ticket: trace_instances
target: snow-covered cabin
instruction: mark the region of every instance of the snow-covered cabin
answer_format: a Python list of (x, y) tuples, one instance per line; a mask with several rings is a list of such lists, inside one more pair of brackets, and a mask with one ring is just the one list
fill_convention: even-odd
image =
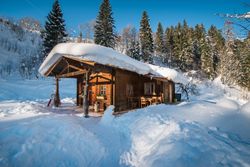
[[(181, 82), (182, 79), (179, 73), (172, 69), (155, 66), (138, 61), (126, 55), (117, 52), (113, 49), (94, 44), (76, 43), (61, 43), (54, 47), (40, 67), (39, 72), (45, 76), (52, 76), (58, 78), (75, 78), (77, 86), (76, 95), (78, 106), (83, 106), (87, 115), (89, 110), (93, 110), (97, 112), (103, 112), (108, 105), (115, 105), (115, 112), (125, 111), (135, 108), (143, 107), (151, 104), (164, 103), (174, 103), (175, 82)], [(58, 92), (58, 82), (57, 84), (57, 94)]]

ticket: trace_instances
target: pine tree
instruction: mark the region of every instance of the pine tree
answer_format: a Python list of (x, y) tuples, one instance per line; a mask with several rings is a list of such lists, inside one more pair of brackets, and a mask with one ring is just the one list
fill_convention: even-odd
[(96, 24), (94, 28), (95, 29), (94, 34), (94, 40), (96, 44), (102, 45), (108, 47), (114, 48), (115, 46), (115, 41), (116, 37), (114, 31), (115, 27), (114, 22), (114, 20), (112, 16), (112, 9), (109, 0), (104, 0), (100, 7), (99, 13), (96, 20)]
[(163, 55), (165, 51), (164, 40), (164, 34), (162, 25), (159, 21), (158, 26), (155, 39), (155, 49), (156, 55), (162, 58), (163, 58)]
[(140, 46), (138, 41), (132, 41), (127, 52), (127, 55), (137, 60), (141, 60), (140, 50)]
[(200, 66), (202, 71), (206, 76), (207, 77), (211, 79), (214, 77), (213, 59), (213, 57), (211, 51), (211, 50), (208, 39), (206, 35), (206, 31), (203, 25), (203, 24), (197, 26), (197, 41), (199, 49), (200, 57)]
[(230, 22), (226, 22), (225, 25), (225, 31), (226, 41), (225, 45), (221, 59), (220, 68), (221, 74), (221, 78), (222, 82), (228, 85), (232, 85), (236, 84), (239, 76), (238, 74), (239, 72), (239, 59), (238, 55), (234, 54), (236, 53), (236, 48), (237, 48), (235, 44), (234, 37), (231, 24)]
[(174, 62), (175, 62), (173, 54), (175, 53), (173, 53), (174, 47), (174, 31), (175, 31), (173, 26), (170, 26), (172, 27), (166, 29), (165, 32), (164, 39), (165, 45), (164, 43), (165, 47), (165, 51), (166, 53), (164, 58), (164, 62), (167, 63), (168, 63), (169, 66), (172, 67), (174, 66)]
[(202, 72), (206, 75), (207, 78), (212, 79), (214, 78), (214, 74), (213, 61), (213, 55), (212, 55), (210, 46), (208, 42), (208, 41), (205, 36), (204, 37), (201, 42), (202, 42), (201, 45), (201, 68)]
[(179, 22), (177, 26), (175, 27), (174, 31), (173, 42), (174, 40), (173, 52), (174, 66), (176, 67), (180, 67), (178, 68), (183, 69), (181, 64), (182, 64), (182, 60), (180, 59), (182, 59), (181, 54), (183, 48), (182, 47), (182, 26), (180, 22)]
[(182, 31), (182, 48), (183, 48), (181, 52), (181, 56), (182, 66), (181, 66), (184, 70), (185, 71), (193, 69), (194, 59), (194, 54), (193, 41), (192, 37), (193, 33), (193, 31), (192, 29), (188, 27), (187, 23), (184, 19)]
[(140, 35), (141, 52), (143, 61), (151, 63), (153, 62), (154, 46), (153, 42), (152, 31), (149, 22), (149, 18), (146, 11), (144, 11), (142, 17), (140, 24)]
[(194, 69), (197, 70), (201, 70), (201, 48), (202, 40), (204, 40), (204, 36), (205, 36), (204, 32), (205, 30), (203, 25), (201, 24), (197, 24), (195, 27), (193, 36), (194, 36), (193, 46), (194, 48)]
[(174, 56), (176, 64), (175, 66), (182, 70), (182, 71), (186, 71), (190, 69), (192, 69), (193, 63), (194, 62), (193, 50), (192, 32), (190, 28), (188, 26), (186, 21), (184, 19), (183, 25), (180, 24), (182, 23), (178, 23), (177, 27), (175, 29), (173, 38), (174, 42), (174, 46), (173, 50), (174, 52)]
[[(249, 35), (248, 37), (245, 41), (245, 45), (244, 49), (242, 53), (241, 60), (240, 58), (241, 70), (240, 68), (241, 73), (239, 81), (239, 84), (244, 87), (248, 89), (249, 92), (250, 90), (250, 37)], [(248, 34), (250, 35), (250, 33)]]
[(219, 67), (220, 60), (222, 53), (224, 45), (224, 39), (221, 33), (216, 27), (212, 25), (209, 29), (208, 32), (208, 37), (209, 43), (211, 50), (211, 51), (213, 58), (213, 67), (216, 74), (218, 75), (219, 71), (217, 70), (219, 70), (218, 65)]
[(45, 58), (48, 54), (56, 44), (61, 43), (66, 41), (65, 37), (67, 37), (67, 33), (66, 33), (64, 21), (63, 16), (60, 5), (58, 0), (55, 0), (51, 11), (48, 15), (47, 17), (47, 21), (45, 23), (45, 30), (41, 33), (43, 40), (43, 54)]

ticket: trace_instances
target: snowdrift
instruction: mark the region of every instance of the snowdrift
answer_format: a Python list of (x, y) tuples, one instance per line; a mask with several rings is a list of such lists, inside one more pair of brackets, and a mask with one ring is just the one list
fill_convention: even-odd
[[(157, 166), (155, 167), (168, 166), (249, 166), (250, 162), (250, 145), (249, 141), (245, 140), (234, 134), (223, 131), (216, 127), (207, 127), (197, 122), (174, 118), (168, 112), (169, 107), (165, 105), (158, 105), (136, 110), (136, 112), (130, 112), (118, 117), (111, 115), (111, 112), (106, 112), (102, 119), (78, 117), (76, 115), (72, 115), (47, 111), (47, 114), (41, 114), (28, 118), (21, 119), (14, 121), (0, 121), (0, 139), (1, 143), (0, 156), (0, 166), (94, 166), (127, 166), (146, 167)], [(5, 105), (14, 105), (11, 102)], [(29, 103), (22, 103), (25, 105), (29, 106)], [(107, 110), (112, 111), (112, 106)], [(37, 112), (42, 109), (33, 111)], [(12, 118), (14, 113), (11, 113)]]

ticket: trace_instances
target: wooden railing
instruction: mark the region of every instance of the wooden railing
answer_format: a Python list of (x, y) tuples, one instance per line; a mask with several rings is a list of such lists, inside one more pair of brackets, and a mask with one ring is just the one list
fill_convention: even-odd
[(162, 96), (158, 96), (154, 95), (155, 96), (140, 96), (132, 97), (128, 97), (128, 108), (132, 108), (130, 109), (136, 108), (140, 108), (145, 107), (149, 105), (162, 103), (163, 101)]

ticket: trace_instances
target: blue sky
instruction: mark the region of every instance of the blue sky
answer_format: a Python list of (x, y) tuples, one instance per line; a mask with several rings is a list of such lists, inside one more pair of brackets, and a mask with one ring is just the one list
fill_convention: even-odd
[[(133, 25), (138, 29), (143, 9), (147, 11), (150, 17), (150, 24), (154, 32), (159, 21), (166, 27), (171, 25), (175, 25), (180, 21), (187, 20), (188, 24), (193, 26), (198, 23), (202, 23), (207, 27), (214, 23), (219, 29), (223, 27), (224, 20), (214, 14), (219, 13), (245, 13), (250, 11), (250, 7), (243, 6), (242, 2), (247, 2), (247, 0), (176, 0), (110, 0), (113, 10), (116, 28), (117, 31), (121, 31), (124, 26)], [(39, 20), (44, 24), (46, 17), (52, 6), (54, 0), (0, 0), (0, 16), (19, 18), (27, 16), (33, 17)], [(67, 28), (70, 32), (73, 29), (77, 30), (79, 24), (87, 22), (96, 18), (100, 4), (101, 4), (102, 0), (59, 0), (64, 14), (64, 18), (66, 21)]]

